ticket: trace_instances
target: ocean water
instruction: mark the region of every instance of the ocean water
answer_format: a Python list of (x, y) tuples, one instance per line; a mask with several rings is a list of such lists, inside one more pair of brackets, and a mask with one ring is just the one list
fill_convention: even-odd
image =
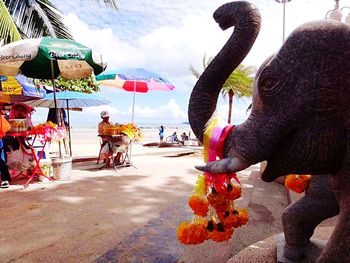
[[(135, 123), (135, 125), (141, 129), (158, 129), (162, 124), (165, 128), (166, 129), (190, 129), (190, 125), (187, 123), (140, 123)], [(71, 128), (74, 129), (97, 129), (98, 123), (94, 122), (78, 122), (74, 121), (71, 125)]]
[[(143, 138), (141, 142), (138, 142), (143, 144), (153, 142), (159, 142), (159, 133), (158, 128), (161, 124), (165, 127), (164, 138), (171, 136), (175, 131), (177, 134), (179, 139), (181, 138), (180, 135), (184, 132), (192, 138), (194, 139), (194, 136), (189, 124), (185, 123), (180, 123), (176, 124), (176, 123), (169, 124), (161, 123), (163, 124), (151, 123), (136, 123), (136, 126), (140, 128), (143, 134)], [(90, 122), (73, 122), (71, 128), (71, 134), (72, 142), (76, 144), (82, 144), (98, 140), (97, 133), (97, 128), (98, 124)]]

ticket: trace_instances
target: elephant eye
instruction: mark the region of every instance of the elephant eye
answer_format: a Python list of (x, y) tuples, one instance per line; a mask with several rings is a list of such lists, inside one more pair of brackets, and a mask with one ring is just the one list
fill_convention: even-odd
[(273, 84), (271, 79), (264, 79), (260, 81), (259, 80), (259, 85), (260, 89), (265, 90), (270, 90), (273, 85)]
[(260, 80), (259, 80), (258, 84), (259, 90), (263, 93), (267, 95), (274, 93), (276, 90), (276, 81), (270, 78), (264, 78)]

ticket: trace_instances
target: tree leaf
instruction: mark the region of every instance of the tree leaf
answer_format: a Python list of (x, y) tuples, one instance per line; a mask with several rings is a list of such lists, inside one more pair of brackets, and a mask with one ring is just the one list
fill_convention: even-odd
[(21, 38), (20, 32), (18, 30), (5, 4), (2, 0), (0, 0), (0, 39), (2, 43), (0, 43), (0, 45), (9, 43), (15, 41), (20, 40)]

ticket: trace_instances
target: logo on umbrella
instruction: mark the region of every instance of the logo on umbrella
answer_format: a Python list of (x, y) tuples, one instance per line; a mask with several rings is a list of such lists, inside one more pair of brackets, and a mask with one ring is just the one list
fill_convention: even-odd
[(49, 51), (48, 52), (49, 56), (53, 58), (60, 59), (60, 58), (67, 59), (74, 59), (83, 60), (85, 59), (85, 55), (81, 53), (77, 52), (61, 51), (63, 52)]
[(9, 60), (9, 61), (21, 59), (28, 60), (32, 59), (31, 58), (31, 54), (20, 54), (16, 53), (12, 55), (1, 55), (0, 57), (0, 61), (4, 61)]

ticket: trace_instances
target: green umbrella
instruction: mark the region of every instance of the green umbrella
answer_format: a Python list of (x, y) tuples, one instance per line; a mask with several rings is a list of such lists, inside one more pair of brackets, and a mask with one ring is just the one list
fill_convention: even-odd
[[(102, 60), (102, 57), (95, 53), (89, 48), (73, 40), (46, 37), (41, 38), (27, 39), (17, 41), (0, 47), (0, 75), (4, 75), (13, 76), (20, 73), (28, 77), (40, 79), (51, 79), (53, 87), (56, 112), (56, 118), (57, 114), (56, 89), (54, 79), (60, 75), (66, 79), (72, 79), (88, 77), (93, 73), (96, 75), (100, 74), (106, 67)], [(61, 149), (59, 146), (60, 155), (61, 157)]]
[(0, 75), (7, 75), (14, 76), (20, 72), (27, 77), (42, 79), (49, 79), (56, 78), (60, 75), (67, 79), (90, 77), (93, 71), (96, 76), (103, 71), (106, 65), (103, 62), (101, 56), (92, 52), (92, 49), (72, 40), (47, 37), (41, 38), (27, 39), (18, 41), (5, 45), (0, 48)]

